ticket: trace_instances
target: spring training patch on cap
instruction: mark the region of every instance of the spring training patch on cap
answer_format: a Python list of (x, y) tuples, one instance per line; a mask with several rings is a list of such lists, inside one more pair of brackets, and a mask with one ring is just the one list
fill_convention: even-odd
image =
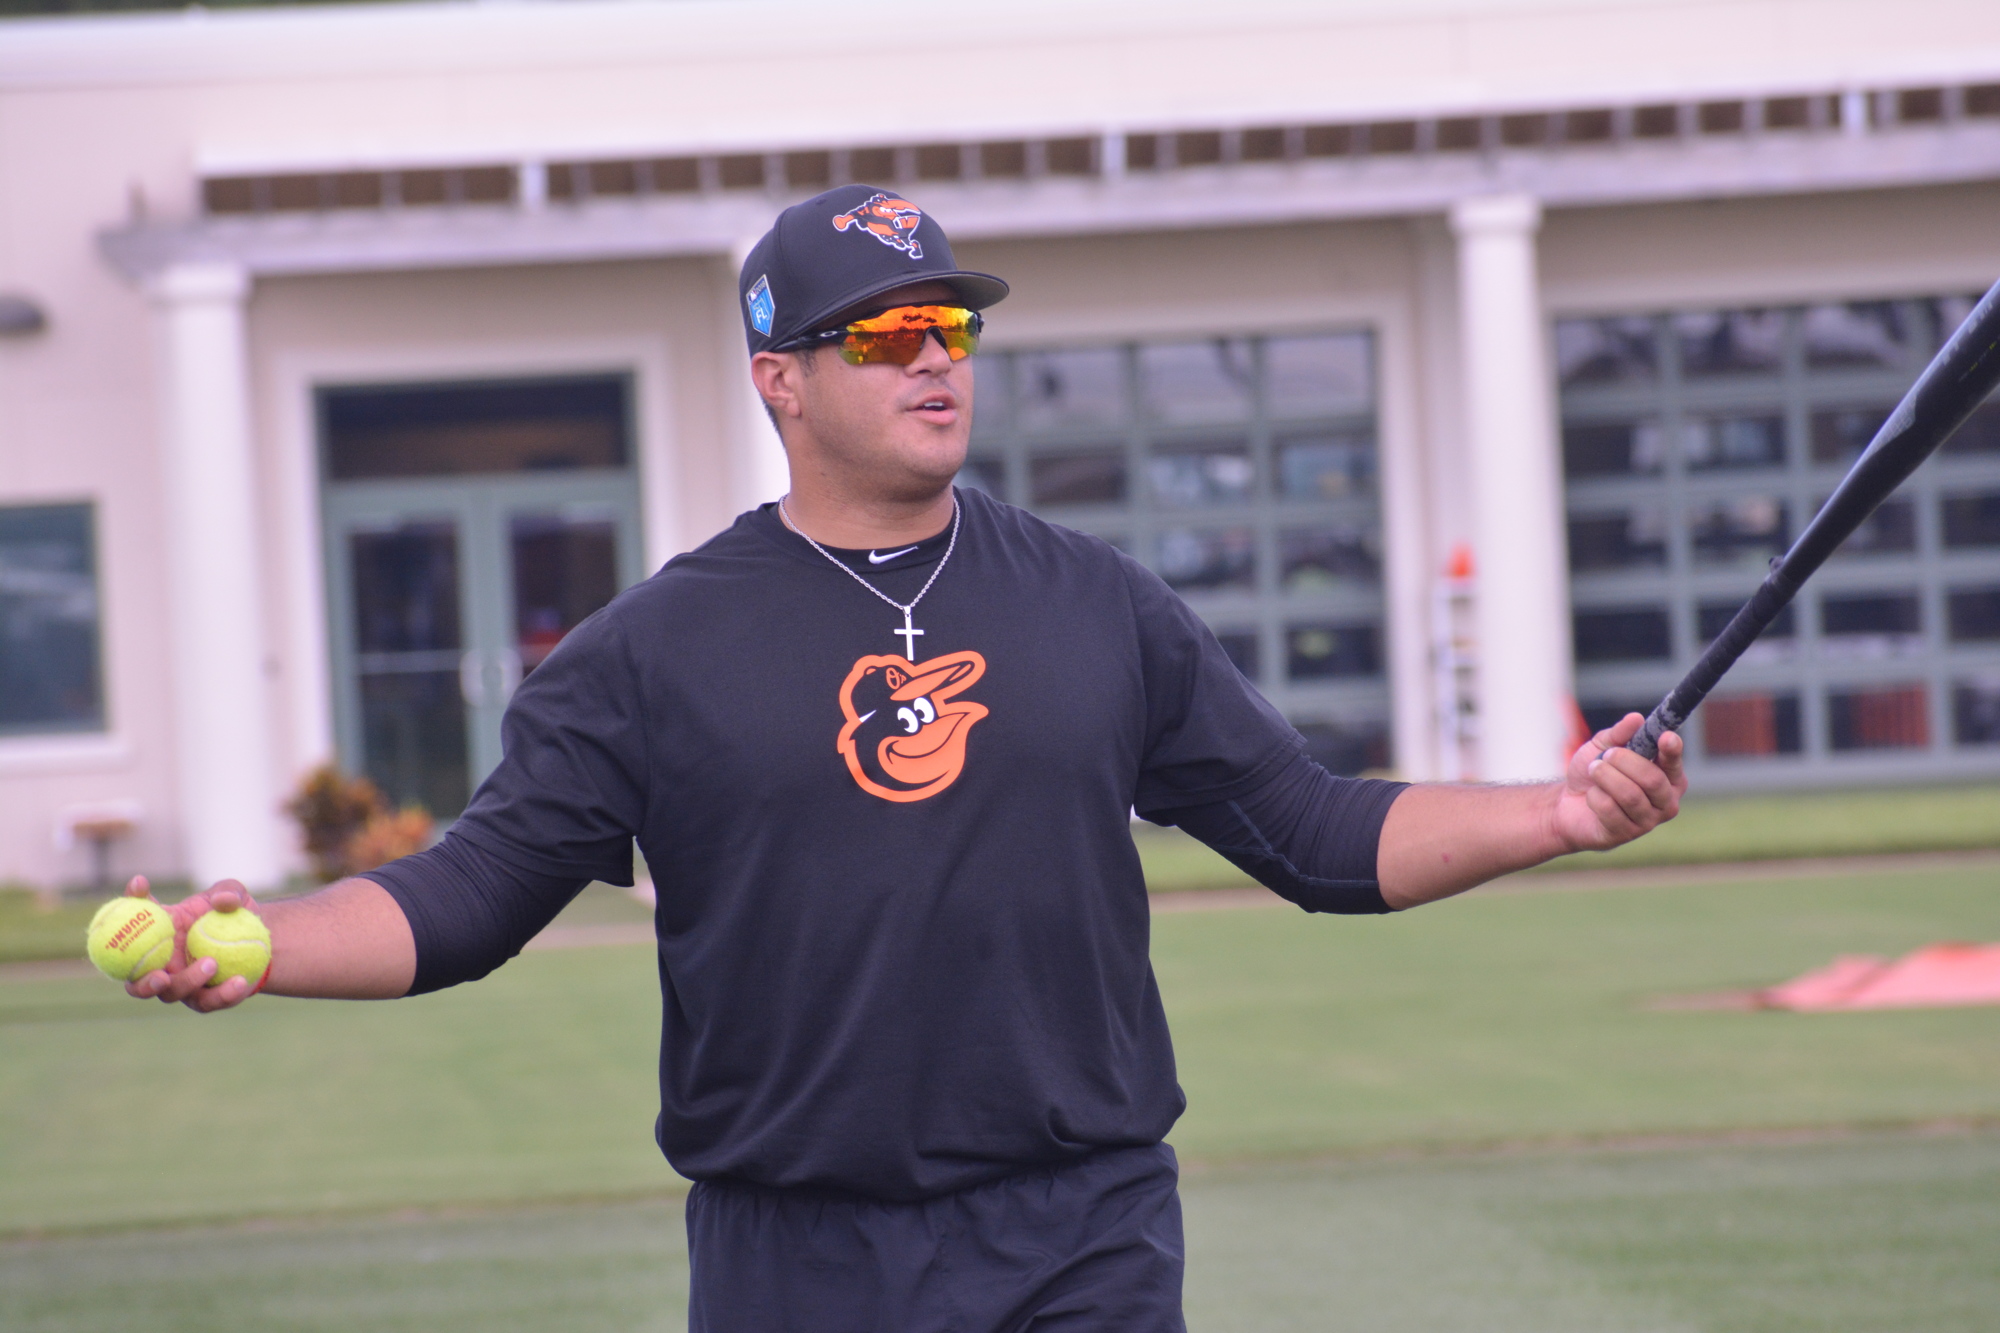
[(761, 275), (745, 296), (752, 326), (759, 334), (769, 336), (774, 323), (775, 305), (770, 290), (768, 275)]
[(882, 243), (904, 252), (913, 260), (921, 260), (923, 253), (922, 246), (915, 234), (922, 219), (921, 210), (911, 202), (878, 191), (852, 211), (834, 216), (831, 221), (836, 230), (844, 233), (853, 228), (860, 228), (863, 234), (872, 235)]

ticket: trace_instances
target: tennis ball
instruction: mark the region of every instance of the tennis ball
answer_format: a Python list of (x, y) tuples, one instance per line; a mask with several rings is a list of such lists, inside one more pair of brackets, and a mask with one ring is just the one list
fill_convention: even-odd
[(134, 981), (168, 965), (174, 948), (174, 928), (169, 908), (151, 899), (126, 896), (110, 899), (95, 913), (86, 931), (87, 956), (105, 975), (119, 981)]
[(217, 964), (216, 974), (205, 985), (215, 988), (233, 976), (244, 976), (254, 984), (262, 979), (270, 963), (272, 951), (269, 929), (255, 913), (245, 908), (230, 912), (210, 911), (197, 919), (188, 930), (187, 953), (191, 962), (204, 958), (214, 958)]

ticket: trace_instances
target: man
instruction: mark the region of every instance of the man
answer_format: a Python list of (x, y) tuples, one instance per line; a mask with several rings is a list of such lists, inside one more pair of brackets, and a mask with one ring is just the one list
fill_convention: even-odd
[[(1683, 788), (1678, 737), (1664, 738), (1658, 767), (1623, 749), (1636, 714), (1577, 751), (1562, 782), (1481, 789), (1336, 779), (1303, 757), (1300, 739), (1234, 668), (1205, 628), (1157, 578), (1106, 544), (951, 485), (967, 453), (980, 310), (1007, 294), (999, 279), (958, 269), (936, 221), (891, 193), (854, 185), (788, 208), (743, 266), (741, 286), (754, 378), (787, 449), (792, 488), (580, 625), (522, 686), (507, 716), (505, 759), (446, 838), (430, 851), (264, 912), (276, 943), (267, 989), (290, 995), (401, 996), (479, 977), (515, 954), (591, 878), (628, 883), (634, 837), (654, 872), (663, 1010), (659, 1145), (694, 1187), (688, 1200), (694, 1330), (1180, 1329), (1181, 1237), (1174, 1157), (1162, 1140), (1184, 1106), (1148, 954), (1148, 909), (1128, 813), (1184, 827), (1309, 911), (1380, 912), (1424, 903), (1564, 852), (1622, 844), (1674, 815)], [(246, 999), (245, 981), (202, 990), (210, 969), (177, 960), (130, 990), (212, 1011)], [(178, 922), (243, 896), (227, 884), (176, 908)]]

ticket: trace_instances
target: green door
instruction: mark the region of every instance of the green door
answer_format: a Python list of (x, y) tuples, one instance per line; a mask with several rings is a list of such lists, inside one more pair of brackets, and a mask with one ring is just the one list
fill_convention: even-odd
[[(344, 769), (368, 775), (396, 805), (416, 803), (446, 822), (462, 811), (474, 787), (501, 759), (500, 721), (512, 693), (570, 629), (643, 574), (635, 490), (623, 449), (583, 454), (583, 465), (497, 468), (520, 459), (549, 457), (516, 447), (523, 419), (446, 423), (458, 438), (446, 449), (414, 447), (392, 453), (403, 475), (341, 476), (357, 449), (342, 450), (341, 403), (322, 413), (331, 464), (324, 494), (337, 746)], [(574, 421), (524, 419), (556, 443), (577, 437)], [(441, 475), (409, 475), (411, 458)], [(466, 396), (466, 385), (428, 391)], [(375, 390), (408, 398), (425, 390)]]

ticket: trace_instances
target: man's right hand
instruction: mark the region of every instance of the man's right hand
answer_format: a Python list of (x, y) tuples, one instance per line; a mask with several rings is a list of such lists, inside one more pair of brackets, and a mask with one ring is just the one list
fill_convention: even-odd
[[(125, 990), (136, 999), (156, 998), (165, 1003), (181, 1003), (198, 1012), (213, 1012), (238, 1006), (255, 991), (255, 981), (236, 976), (211, 989), (207, 984), (217, 971), (214, 959), (189, 960), (186, 950), (187, 931), (196, 920), (211, 910), (221, 911), (254, 910), (256, 906), (247, 889), (237, 881), (224, 879), (202, 893), (192, 895), (169, 907), (175, 930), (174, 949), (167, 967), (128, 982)], [(145, 876), (135, 876), (126, 886), (126, 897), (150, 898), (150, 888)]]

